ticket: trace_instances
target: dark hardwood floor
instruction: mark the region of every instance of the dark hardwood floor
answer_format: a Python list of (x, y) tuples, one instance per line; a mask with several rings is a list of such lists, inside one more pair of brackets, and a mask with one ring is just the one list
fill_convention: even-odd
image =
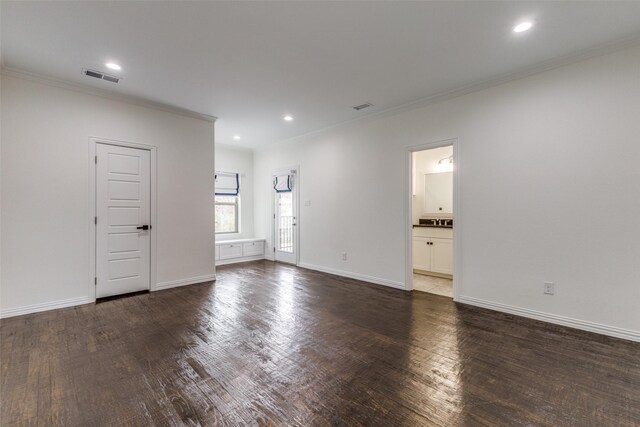
[(416, 292), (410, 293), (265, 261), (218, 268), (218, 281), (37, 314), (1, 320), (1, 426), (44, 425), (81, 426), (112, 425), (249, 425), (458, 426), (487, 425), (510, 426), (640, 426), (640, 344), (455, 304), (449, 298)]

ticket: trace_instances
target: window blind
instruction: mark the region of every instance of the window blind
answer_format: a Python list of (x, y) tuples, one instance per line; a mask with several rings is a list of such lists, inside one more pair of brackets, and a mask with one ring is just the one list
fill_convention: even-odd
[(274, 187), (275, 191), (279, 193), (286, 192), (291, 192), (293, 184), (293, 177), (289, 173), (284, 175), (279, 175), (274, 177)]
[(215, 195), (237, 196), (239, 193), (240, 184), (239, 183), (239, 173), (216, 172), (215, 177)]

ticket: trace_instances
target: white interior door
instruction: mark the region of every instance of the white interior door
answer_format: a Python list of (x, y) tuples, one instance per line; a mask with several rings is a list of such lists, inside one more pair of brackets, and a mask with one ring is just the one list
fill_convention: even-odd
[(150, 288), (150, 225), (151, 211), (150, 154), (148, 150), (104, 144), (97, 144), (96, 187), (96, 209), (97, 215), (96, 238), (96, 298), (145, 290)]
[(297, 207), (295, 177), (295, 171), (291, 170), (280, 174), (274, 174), (274, 188), (275, 192), (274, 207), (274, 238), (274, 260), (297, 265)]

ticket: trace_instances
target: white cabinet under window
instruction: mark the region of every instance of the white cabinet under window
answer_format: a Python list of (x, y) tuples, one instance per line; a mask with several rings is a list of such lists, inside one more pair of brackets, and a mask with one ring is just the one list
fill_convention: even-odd
[(243, 243), (243, 256), (255, 256), (260, 255), (264, 256), (264, 241), (253, 241), (249, 242)]
[(423, 227), (421, 228), (414, 228), (413, 237), (413, 269), (423, 272), (449, 276), (453, 274), (453, 249), (452, 230)]
[(224, 260), (229, 259), (242, 257), (243, 255), (242, 248), (243, 250), (243, 243), (228, 243), (226, 244), (220, 244), (219, 247), (220, 260)]
[(238, 239), (236, 240), (231, 240), (216, 242), (215, 247), (215, 261), (216, 265), (221, 265), (233, 263), (249, 261), (261, 259), (265, 258), (265, 243), (264, 239)]

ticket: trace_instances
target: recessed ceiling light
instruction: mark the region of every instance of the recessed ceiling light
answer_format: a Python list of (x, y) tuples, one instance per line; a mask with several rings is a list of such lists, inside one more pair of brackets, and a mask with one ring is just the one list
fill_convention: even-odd
[(520, 23), (513, 27), (513, 32), (519, 33), (522, 32), (526, 31), (532, 28), (533, 24), (533, 23), (529, 21), (525, 21)]
[(239, 140), (242, 138), (238, 135), (234, 135), (233, 138), (235, 140)]
[(293, 117), (289, 115), (286, 115), (282, 118), (286, 121), (292, 121), (293, 119)]
[(121, 70), (121, 66), (115, 63), (110, 62), (105, 64), (107, 67), (113, 70)]

